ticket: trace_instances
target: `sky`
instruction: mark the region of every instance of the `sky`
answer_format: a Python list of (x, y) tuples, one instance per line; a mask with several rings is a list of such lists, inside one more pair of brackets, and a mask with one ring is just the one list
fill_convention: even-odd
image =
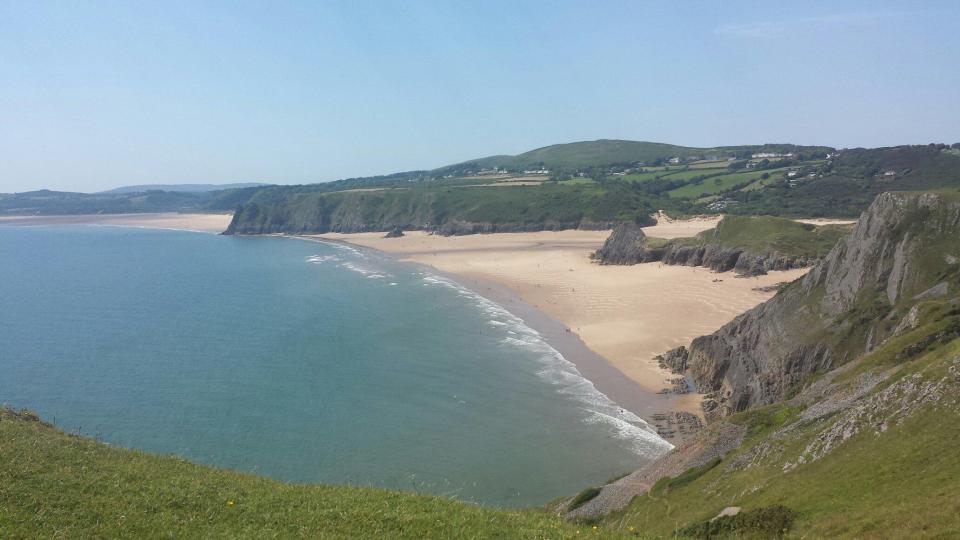
[(109, 2), (0, 0), (0, 193), (44, 188), (88, 192), (135, 184), (256, 182), (305, 183), (431, 168), (493, 154), (514, 154), (555, 143), (611, 138), (706, 146), (782, 142), (848, 147), (960, 142), (960, 2), (829, 1), (825, 2), (482, 1), (263, 2)]

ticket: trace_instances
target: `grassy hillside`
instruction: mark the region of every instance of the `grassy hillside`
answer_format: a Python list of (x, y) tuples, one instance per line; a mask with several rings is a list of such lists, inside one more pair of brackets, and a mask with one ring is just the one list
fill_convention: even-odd
[[(664, 210), (675, 216), (710, 213), (796, 217), (856, 217), (879, 192), (894, 190), (960, 188), (960, 155), (941, 145), (834, 151), (824, 146), (764, 145), (697, 148), (636, 141), (601, 140), (550, 146), (515, 156), (494, 156), (428, 171), (415, 171), (307, 185), (241, 188), (202, 193), (160, 191), (90, 194), (42, 192), (0, 195), (0, 214), (76, 214), (173, 211), (187, 212), (232, 211), (251, 202), (258, 209), (251, 223), (237, 222), (238, 231), (297, 232), (331, 230), (378, 230), (407, 225), (415, 228), (459, 222), (481, 224), (480, 230), (527, 230), (577, 227), (579, 223), (642, 218), (653, 211)], [(410, 195), (383, 195), (384, 208), (374, 208), (375, 199), (342, 194), (373, 190), (409, 190)], [(750, 158), (759, 152), (794, 153), (791, 158)], [(518, 171), (546, 168), (551, 173), (528, 175)], [(331, 207), (350, 209), (334, 218)], [(275, 226), (264, 228), (264, 214)], [(681, 163), (666, 163), (675, 156)], [(457, 193), (452, 188), (471, 188)], [(703, 162), (697, 158), (718, 158)]]
[[(109, 447), (86, 438), (65, 434), (31, 416), (0, 408), (0, 537), (127, 538), (181, 537), (256, 538), (281, 537), (353, 538), (568, 538), (599, 535), (592, 527), (572, 526), (547, 513), (535, 511), (509, 511), (480, 507), (441, 498), (349, 487), (295, 485), (193, 464), (177, 458), (152, 455), (137, 451)], [(615, 532), (605, 531), (604, 537), (617, 537)]]
[(676, 156), (682, 159), (711, 157), (722, 158), (733, 157), (748, 158), (752, 153), (767, 152), (786, 153), (790, 152), (820, 155), (833, 150), (829, 147), (805, 146), (786, 144), (772, 144), (702, 148), (688, 147), (652, 142), (602, 139), (594, 141), (587, 141), (553, 145), (537, 149), (513, 156), (490, 156), (438, 169), (436, 172), (447, 173), (468, 169), (503, 168), (510, 170), (519, 170), (542, 167), (572, 171), (601, 167), (642, 163), (646, 165), (658, 165)]
[(716, 244), (728, 248), (736, 248), (758, 253), (774, 251), (789, 255), (816, 258), (822, 257), (844, 236), (850, 231), (851, 226), (837, 225), (816, 226), (787, 219), (770, 216), (725, 216), (713, 230), (703, 232), (697, 237), (700, 242)]
[(890, 191), (908, 191), (944, 188), (960, 188), (960, 157), (940, 145), (845, 150), (822, 166), (818, 166), (820, 176), (792, 183), (783, 180), (770, 182), (761, 189), (736, 191), (724, 195), (736, 203), (728, 206), (725, 211), (741, 214), (766, 214), (786, 216), (825, 217), (857, 217), (879, 193)]
[[(748, 435), (742, 447), (711, 466), (658, 482), (650, 492), (635, 499), (627, 509), (605, 520), (609, 526), (639, 530), (649, 538), (692, 537), (707, 537), (707, 522), (727, 506), (739, 506), (746, 512), (777, 509), (773, 514), (791, 518), (787, 538), (944, 538), (960, 536), (960, 456), (953, 447), (960, 434), (960, 410), (956, 395), (960, 387), (960, 340), (955, 340), (912, 359), (888, 362), (908, 344), (901, 339), (863, 358), (859, 374), (840, 381), (848, 395), (866, 380), (864, 373), (879, 375), (892, 367), (897, 370), (865, 397), (861, 416), (845, 414), (842, 409), (825, 417), (811, 418), (813, 409), (801, 404), (783, 403), (734, 415), (727, 421), (745, 427)], [(821, 451), (822, 443), (838, 424), (851, 436), (827, 439), (837, 446), (821, 457), (811, 458), (810, 449)], [(914, 343), (935, 330), (938, 320), (933, 320), (910, 336)], [(758, 539), (773, 535), (756, 533), (757, 528), (747, 526), (733, 533)], [(713, 529), (723, 529), (723, 521)]]

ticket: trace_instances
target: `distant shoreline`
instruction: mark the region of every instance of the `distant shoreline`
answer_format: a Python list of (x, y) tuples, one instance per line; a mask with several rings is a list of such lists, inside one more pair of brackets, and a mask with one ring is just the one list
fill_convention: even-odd
[(107, 214), (18, 216), (0, 216), (0, 226), (55, 226), (78, 225), (97, 225), (164, 229), (181, 230), (219, 234), (226, 230), (232, 218), (232, 214), (211, 214), (162, 212), (160, 213)]

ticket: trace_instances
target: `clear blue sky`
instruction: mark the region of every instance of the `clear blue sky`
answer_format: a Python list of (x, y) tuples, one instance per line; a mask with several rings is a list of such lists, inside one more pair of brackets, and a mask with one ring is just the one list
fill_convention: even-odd
[(520, 152), (553, 143), (608, 138), (646, 140), (696, 146), (772, 142), (793, 142), (848, 147), (960, 141), (960, 2), (734, 2), (722, 1), (658, 2), (407, 1), (399, 2), (41, 2), (0, 0), (0, 193), (41, 188), (92, 191), (128, 184), (254, 181), (302, 183), (434, 167), (485, 155)]

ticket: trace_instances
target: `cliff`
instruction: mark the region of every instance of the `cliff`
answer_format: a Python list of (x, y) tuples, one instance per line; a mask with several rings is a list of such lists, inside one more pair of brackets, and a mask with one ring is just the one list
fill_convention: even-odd
[(404, 230), (424, 230), (446, 235), (576, 229), (607, 229), (625, 220), (637, 220), (643, 224), (652, 224), (648, 209), (638, 195), (623, 188), (616, 190), (602, 189), (596, 186), (572, 187), (548, 185), (544, 186), (483, 187), (460, 186), (362, 189), (331, 192), (312, 191), (313, 186), (263, 190), (238, 207), (226, 234), (263, 234), (282, 233), (295, 234), (337, 232), (386, 232), (398, 227)]
[(558, 509), (570, 519), (615, 523), (646, 537), (776, 537), (788, 532), (790, 537), (915, 537), (920, 530), (933, 535), (956, 536), (956, 506), (939, 502), (960, 497), (960, 461), (953, 449), (960, 424), (960, 192), (888, 193), (878, 197), (848, 234), (805, 276), (716, 332), (659, 356), (660, 366), (693, 378), (701, 390), (709, 392), (704, 408), (710, 423), (699, 433), (648, 466), (591, 491), (587, 502), (565, 502)]
[(792, 284), (769, 301), (744, 314), (711, 335), (696, 338), (689, 347), (688, 370), (699, 390), (708, 394), (703, 407), (709, 417), (721, 417), (750, 407), (782, 401), (813, 374), (846, 363), (891, 338), (919, 301), (956, 293), (960, 280), (960, 197), (956, 194), (934, 194), (888, 193), (880, 195), (856, 224), (851, 234), (839, 242), (804, 278)]

